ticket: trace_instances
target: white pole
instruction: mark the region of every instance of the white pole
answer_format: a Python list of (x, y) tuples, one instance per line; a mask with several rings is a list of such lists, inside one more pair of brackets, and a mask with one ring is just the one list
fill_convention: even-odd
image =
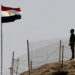
[(3, 52), (2, 43), (3, 45), (2, 40), (2, 22), (1, 25), (1, 75), (2, 75), (3, 69)]
[[(2, 31), (2, 18), (1, 19), (1, 75), (4, 75), (2, 74), (3, 72), (3, 41), (2, 36), (3, 38)], [(1, 6), (1, 11), (2, 9), (2, 4)], [(2, 17), (2, 13), (1, 16)]]
[(2, 42), (2, 23), (1, 26), (1, 75), (2, 75), (3, 69), (3, 53)]

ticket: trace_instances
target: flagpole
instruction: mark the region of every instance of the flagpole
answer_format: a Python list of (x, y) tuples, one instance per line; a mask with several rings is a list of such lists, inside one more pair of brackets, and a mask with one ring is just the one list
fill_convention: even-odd
[[(2, 32), (2, 19), (1, 20), (1, 75), (3, 75), (3, 42), (2, 35), (3, 37)], [(2, 9), (2, 4), (1, 6), (1, 11)], [(1, 16), (2, 17), (2, 13)]]
[(1, 75), (2, 75), (3, 69), (3, 53), (2, 42), (2, 22), (1, 25)]

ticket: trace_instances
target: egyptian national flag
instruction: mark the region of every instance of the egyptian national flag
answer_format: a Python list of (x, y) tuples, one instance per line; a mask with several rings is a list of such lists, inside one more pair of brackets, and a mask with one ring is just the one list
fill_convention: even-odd
[(21, 12), (20, 8), (14, 8), (2, 6), (1, 8), (2, 14), (1, 19), (2, 23), (11, 22), (12, 22), (18, 19), (21, 19)]

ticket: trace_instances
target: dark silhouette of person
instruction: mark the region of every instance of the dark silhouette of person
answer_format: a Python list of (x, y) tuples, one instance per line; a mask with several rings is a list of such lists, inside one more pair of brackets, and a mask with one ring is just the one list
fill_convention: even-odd
[(70, 36), (69, 45), (71, 48), (72, 56), (70, 60), (74, 59), (74, 50), (75, 40), (74, 29), (71, 29), (70, 31), (71, 35)]

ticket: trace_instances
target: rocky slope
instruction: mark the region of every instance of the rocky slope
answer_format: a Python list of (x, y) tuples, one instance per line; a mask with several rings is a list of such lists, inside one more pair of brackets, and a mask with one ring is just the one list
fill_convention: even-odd
[[(36, 69), (33, 70), (31, 70), (31, 75), (59, 75), (55, 73), (58, 73), (59, 71), (61, 72), (61, 71), (64, 71), (65, 73), (64, 75), (75, 75), (75, 60), (64, 61), (64, 63), (63, 63), (63, 69), (62, 69), (62, 62), (49, 63), (49, 64), (46, 64)], [(28, 75), (28, 72), (24, 72), (24, 73), (22, 73), (21, 75)], [(67, 72), (67, 73), (66, 72)], [(63, 75), (63, 74), (62, 75)]]

